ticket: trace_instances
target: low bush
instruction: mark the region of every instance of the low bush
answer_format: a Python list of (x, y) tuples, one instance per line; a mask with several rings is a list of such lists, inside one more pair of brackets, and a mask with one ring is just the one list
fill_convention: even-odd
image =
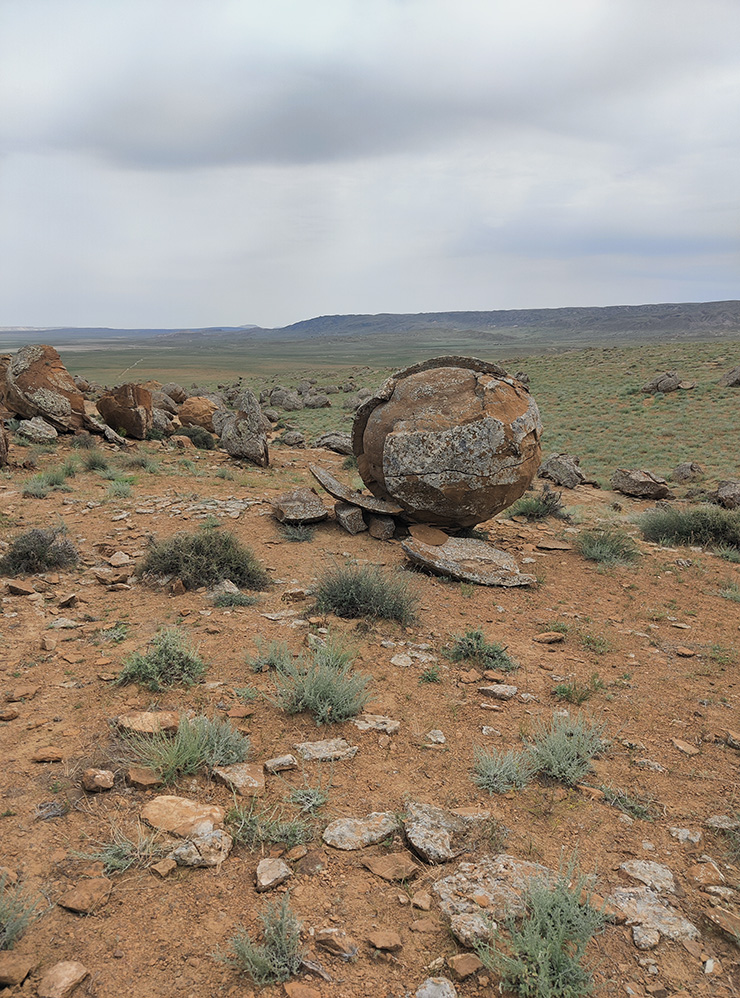
[(638, 524), (645, 539), (652, 542), (717, 547), (736, 550), (740, 549), (740, 511), (728, 510), (709, 504), (703, 504), (694, 508), (682, 509), (657, 509), (646, 512), (638, 520)]
[(138, 764), (154, 770), (167, 785), (182, 776), (191, 775), (203, 768), (210, 770), (218, 766), (230, 765), (247, 760), (250, 748), (249, 739), (238, 731), (226, 720), (212, 719), (200, 714), (191, 720), (186, 717), (181, 717), (177, 732), (173, 735), (162, 733), (151, 735), (130, 735), (125, 739), (129, 754)]
[(315, 535), (315, 530), (312, 526), (305, 524), (281, 524), (280, 531), (284, 539), (292, 543), (311, 542)]
[(287, 644), (279, 642), (270, 642), (266, 647), (260, 637), (256, 638), (255, 643), (258, 650), (258, 654), (247, 659), (248, 666), (256, 673), (265, 672), (270, 670), (285, 671), (293, 658)]
[(638, 548), (633, 539), (624, 531), (616, 527), (608, 526), (583, 531), (577, 536), (575, 544), (578, 551), (587, 559), (609, 566), (630, 564), (638, 558), (640, 553)]
[(641, 793), (634, 792), (630, 793), (623, 789), (609, 785), (601, 785), (600, 789), (606, 802), (611, 806), (615, 807), (635, 819), (651, 821), (655, 818), (656, 808), (653, 798)]
[(356, 566), (340, 566), (324, 574), (318, 583), (316, 607), (319, 613), (333, 613), (340, 618), (370, 618), (392, 620), (404, 625), (411, 623), (414, 618), (417, 599), (409, 591), (406, 581), (399, 576), (388, 576), (376, 568)]
[(300, 937), (300, 923), (290, 908), (289, 895), (285, 895), (279, 904), (269, 904), (261, 917), (264, 941), (258, 945), (247, 931), (242, 929), (230, 942), (230, 954), (227, 958), (228, 963), (241, 972), (247, 974), (259, 986), (286, 981), (300, 970), (304, 954)]
[(268, 587), (268, 577), (251, 550), (242, 545), (233, 534), (218, 527), (206, 526), (194, 533), (181, 532), (169, 539), (154, 544), (149, 550), (141, 566), (141, 572), (145, 574), (177, 576), (188, 589), (214, 585), (227, 578), (240, 588), (263, 590)]
[(82, 431), (73, 436), (70, 442), (72, 447), (76, 449), (89, 450), (96, 448), (96, 440), (88, 431)]
[(533, 733), (532, 755), (539, 774), (551, 777), (570, 786), (580, 782), (590, 770), (592, 759), (602, 753), (605, 747), (601, 737), (604, 731), (605, 725), (589, 721), (579, 713), (576, 717), (555, 714), (549, 724), (539, 722)]
[(258, 602), (257, 598), (240, 592), (238, 593), (220, 593), (213, 598), (213, 605), (218, 608), (253, 606)]
[(258, 808), (254, 800), (248, 808), (237, 805), (230, 809), (226, 816), (226, 821), (234, 841), (251, 849), (267, 844), (279, 844), (289, 848), (311, 841), (313, 837), (313, 830), (304, 819), (285, 819), (277, 812)]
[(512, 789), (521, 789), (531, 782), (537, 772), (537, 766), (530, 749), (504, 752), (494, 751), (490, 753), (477, 748), (475, 755), (473, 779), (477, 786), (490, 793), (503, 794)]
[[(341, 722), (359, 714), (371, 698), (367, 688), (372, 678), (368, 675), (353, 672), (351, 661), (338, 662), (332, 650), (318, 649), (310, 663), (291, 659), (276, 674), (277, 703), (282, 709), (291, 714), (305, 711), (311, 713), (318, 725)], [(339, 653), (340, 659), (347, 653)]]
[(121, 873), (133, 868), (146, 868), (155, 860), (160, 858), (170, 851), (170, 846), (166, 846), (158, 841), (156, 834), (148, 834), (139, 826), (135, 840), (118, 828), (113, 828), (112, 841), (99, 844), (101, 848), (89, 853), (75, 853), (76, 857), (93, 862), (102, 862), (104, 874)]
[(212, 434), (204, 428), (200, 426), (184, 426), (177, 429), (178, 436), (185, 436), (189, 438), (198, 449), (211, 450), (215, 449), (216, 445), (216, 440)]
[(64, 528), (35, 529), (25, 532), (14, 539), (0, 561), (0, 573), (10, 576), (43, 572), (52, 569), (69, 567), (77, 563), (78, 553), (72, 542), (65, 535)]
[(132, 494), (132, 485), (123, 479), (119, 479), (111, 482), (107, 490), (107, 495), (111, 498), (129, 498)]
[(206, 665), (181, 632), (175, 628), (169, 628), (158, 633), (152, 640), (149, 651), (145, 654), (136, 652), (124, 659), (124, 665), (116, 681), (121, 685), (137, 683), (154, 692), (158, 692), (175, 685), (190, 686), (204, 674)]
[(587, 683), (579, 683), (575, 681), (568, 683), (560, 683), (555, 686), (552, 691), (553, 695), (558, 699), (576, 705), (580, 705), (587, 701), (595, 693), (605, 690), (605, 685), (598, 675), (594, 674)]
[(109, 469), (109, 463), (107, 457), (101, 452), (96, 449), (90, 449), (83, 459), (83, 467), (88, 471), (100, 471)]
[(451, 660), (456, 662), (463, 661), (473, 662), (483, 669), (488, 669), (509, 672), (516, 670), (520, 665), (507, 652), (506, 647), (498, 643), (488, 641), (481, 630), (471, 630), (462, 635), (453, 636), (452, 644), (445, 652), (446, 656)]
[(17, 885), (8, 885), (6, 877), (3, 873), (0, 877), (0, 951), (13, 949), (14, 945), (37, 915), (38, 901)]
[(525, 495), (514, 503), (507, 512), (507, 517), (524, 516), (528, 522), (539, 522), (551, 516), (568, 521), (570, 518), (562, 502), (562, 493), (551, 490), (548, 486), (545, 486), (540, 494)]

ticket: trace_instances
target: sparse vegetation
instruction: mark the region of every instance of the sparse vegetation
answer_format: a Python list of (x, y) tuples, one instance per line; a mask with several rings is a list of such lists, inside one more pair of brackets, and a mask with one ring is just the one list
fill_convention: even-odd
[(8, 884), (5, 874), (0, 874), (0, 951), (12, 949), (17, 941), (37, 915), (38, 901), (32, 897), (20, 886)]
[(170, 847), (160, 843), (156, 834), (147, 834), (139, 824), (135, 838), (129, 836), (118, 827), (113, 828), (111, 841), (100, 844), (100, 848), (90, 853), (74, 853), (80, 858), (95, 862), (102, 862), (104, 874), (121, 873), (133, 868), (145, 868), (168, 852)]
[(570, 518), (562, 502), (562, 492), (555, 492), (546, 485), (539, 494), (524, 495), (509, 508), (506, 515), (510, 518), (516, 516), (522, 516), (529, 522), (540, 522), (551, 516), (568, 522)]
[(311, 526), (307, 524), (281, 524), (280, 531), (284, 539), (292, 543), (299, 543), (312, 541), (315, 535), (315, 529)]
[(107, 490), (107, 495), (111, 498), (129, 498), (132, 494), (132, 487), (128, 482), (122, 479), (118, 479), (111, 482)]
[(665, 544), (698, 545), (719, 548), (723, 550), (740, 550), (740, 511), (728, 510), (709, 504), (702, 504), (692, 508), (680, 509), (657, 509), (646, 512), (639, 518), (638, 523), (644, 538), (652, 542)]
[(372, 677), (354, 671), (345, 651), (326, 646), (313, 652), (313, 660), (307, 663), (300, 659), (287, 662), (276, 672), (277, 704), (288, 713), (310, 712), (318, 725), (341, 722), (360, 713), (370, 699), (368, 687)]
[(474, 774), (473, 779), (477, 786), (491, 794), (503, 794), (512, 789), (521, 789), (530, 783), (536, 774), (538, 767), (531, 749), (527, 748), (522, 750), (511, 750), (507, 752), (476, 750), (473, 770)]
[(290, 907), (289, 895), (285, 895), (279, 904), (269, 904), (261, 916), (264, 942), (257, 944), (246, 930), (242, 930), (233, 937), (230, 943), (231, 951), (227, 961), (242, 973), (247, 974), (259, 986), (286, 981), (299, 972), (303, 956), (303, 951), (300, 938), (300, 924)]
[(258, 602), (258, 598), (242, 593), (221, 593), (213, 598), (213, 605), (218, 608), (253, 606)]
[(419, 684), (438, 684), (442, 682), (441, 673), (437, 664), (432, 664), (422, 671), (419, 677)]
[(379, 569), (357, 566), (341, 566), (327, 572), (318, 582), (316, 608), (320, 613), (332, 613), (341, 618), (370, 618), (391, 620), (407, 626), (414, 618), (417, 600), (409, 591), (406, 581), (399, 575), (393, 576), (383, 573)]
[(277, 810), (270, 811), (259, 807), (254, 800), (248, 808), (237, 805), (230, 809), (226, 816), (226, 820), (235, 842), (252, 849), (265, 844), (280, 844), (288, 848), (311, 841), (314, 832), (304, 819), (284, 819)]
[(17, 536), (11, 543), (5, 554), (0, 561), (0, 573), (10, 576), (39, 573), (58, 568), (64, 568), (77, 564), (78, 554), (74, 545), (66, 536), (62, 527), (44, 529), (33, 529)]
[(122, 685), (136, 683), (154, 692), (158, 692), (175, 685), (190, 686), (203, 676), (207, 666), (190, 644), (186, 636), (176, 628), (169, 628), (159, 632), (153, 639), (148, 652), (144, 654), (136, 652), (127, 657), (117, 679), (117, 683)]
[(576, 539), (576, 547), (583, 557), (606, 566), (625, 565), (633, 563), (639, 556), (639, 549), (631, 537), (619, 527), (608, 526), (581, 531)]
[(602, 691), (606, 688), (604, 683), (596, 673), (585, 683), (581, 684), (576, 681), (557, 684), (552, 691), (553, 695), (558, 699), (576, 705), (580, 705), (587, 701), (594, 693)]
[(110, 466), (107, 457), (95, 447), (88, 450), (83, 459), (83, 467), (88, 471), (100, 471), (107, 470)]
[(532, 752), (539, 774), (551, 777), (570, 786), (580, 782), (591, 769), (591, 760), (603, 752), (605, 747), (602, 736), (605, 726), (588, 720), (580, 713), (576, 716), (555, 714), (548, 725), (540, 721), (534, 726)]
[(656, 808), (653, 798), (645, 794), (634, 792), (629, 792), (623, 789), (610, 785), (601, 785), (600, 789), (607, 803), (636, 819), (648, 821), (652, 821), (655, 815)]
[(203, 585), (214, 585), (227, 578), (240, 588), (263, 590), (268, 587), (268, 576), (249, 548), (244, 547), (233, 534), (218, 527), (204, 526), (195, 533), (177, 533), (172, 538), (154, 544), (147, 553), (141, 568), (143, 574), (174, 576), (181, 579), (186, 588), (193, 589)]
[(286, 671), (293, 658), (287, 644), (279, 642), (269, 642), (266, 647), (260, 637), (254, 639), (258, 651), (257, 655), (247, 659), (248, 666), (256, 673), (265, 672), (271, 670)]
[(506, 672), (512, 672), (520, 666), (507, 652), (506, 647), (498, 643), (488, 641), (481, 630), (471, 630), (462, 635), (453, 636), (452, 645), (444, 652), (450, 660), (455, 662), (464, 661), (472, 662), (481, 668)]
[(129, 753), (138, 764), (154, 770), (165, 783), (172, 783), (180, 777), (193, 774), (202, 768), (211, 769), (244, 761), (248, 756), (250, 747), (248, 738), (240, 733), (228, 720), (213, 719), (200, 715), (192, 719), (182, 716), (177, 731), (174, 735), (163, 733), (151, 735), (129, 735), (125, 740)]
[(723, 598), (735, 602), (740, 602), (740, 586), (735, 580), (728, 580), (718, 594)]

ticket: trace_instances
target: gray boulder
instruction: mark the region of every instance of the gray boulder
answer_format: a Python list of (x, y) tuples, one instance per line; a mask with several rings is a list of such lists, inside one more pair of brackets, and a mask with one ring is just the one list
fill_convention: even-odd
[(678, 390), (681, 380), (680, 376), (675, 372), (665, 372), (657, 375), (643, 386), (641, 390), (643, 393), (654, 394), (659, 392), (664, 393), (669, 393)]
[(157, 407), (152, 407), (152, 429), (167, 436), (173, 435), (175, 427), (168, 411)]
[(659, 499), (672, 498), (666, 480), (655, 475), (648, 471), (640, 470), (617, 469), (612, 476), (611, 483), (612, 489), (632, 497), (657, 500)]
[(58, 434), (55, 428), (47, 422), (41, 416), (36, 416), (29, 420), (21, 420), (17, 432), (27, 440), (33, 443), (43, 444), (53, 442), (58, 438)]
[(234, 414), (219, 409), (214, 415), (214, 427), (220, 436), (222, 446), (231, 457), (244, 458), (262, 467), (269, 465), (269, 455), (262, 413), (257, 399), (252, 392), (245, 390), (241, 393), (240, 400), (245, 407)]
[(740, 366), (737, 366), (722, 377), (719, 382), (720, 386), (729, 387), (740, 387)]
[(719, 481), (717, 490), (709, 495), (710, 500), (729, 510), (740, 509), (740, 481), (736, 480)]
[(349, 455), (353, 454), (351, 439), (348, 433), (330, 432), (322, 435), (315, 440), (313, 446), (315, 448), (323, 448), (328, 449), (340, 454)]
[(305, 448), (305, 436), (300, 431), (294, 430), (287, 430), (280, 438), (280, 443), (286, 446), (300, 448)]
[(551, 481), (561, 487), (572, 489), (586, 481), (585, 476), (579, 466), (579, 458), (569, 454), (554, 454), (545, 460), (538, 471), (538, 477)]
[(189, 393), (181, 386), (175, 383), (165, 383), (160, 390), (160, 391), (165, 394), (177, 404), (182, 404), (189, 397)]
[(331, 407), (331, 402), (327, 395), (320, 393), (311, 392), (304, 397), (305, 408), (315, 409)]
[(677, 483), (682, 484), (695, 481), (703, 476), (703, 470), (700, 465), (694, 462), (682, 462), (674, 468), (671, 474), (671, 480)]
[(305, 408), (305, 402), (296, 392), (280, 387), (276, 387), (270, 394), (269, 399), (272, 406), (288, 411), (297, 411)]
[(160, 390), (154, 390), (152, 393), (152, 407), (162, 410), (171, 415), (178, 415), (178, 406), (168, 394)]

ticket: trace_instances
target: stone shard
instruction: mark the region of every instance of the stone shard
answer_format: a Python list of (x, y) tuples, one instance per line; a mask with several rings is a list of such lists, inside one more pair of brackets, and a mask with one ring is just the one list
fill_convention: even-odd
[(68, 432), (78, 430), (88, 426), (90, 422), (85, 413), (84, 397), (65, 368), (57, 351), (49, 345), (27, 345), (19, 349), (0, 369), (5, 369), (5, 382), (0, 388), (0, 397), (10, 411), (21, 417), (28, 419), (40, 416), (57, 429)]
[(538, 477), (548, 480), (563, 488), (573, 489), (582, 484), (594, 484), (593, 482), (589, 482), (579, 466), (580, 460), (577, 456), (566, 454), (553, 454), (543, 462), (538, 472)]
[(400, 721), (394, 720), (383, 715), (363, 714), (358, 717), (353, 719), (352, 722), (359, 730), (364, 731), (370, 730), (382, 732), (391, 735), (398, 733), (400, 729)]
[(228, 786), (240, 796), (249, 797), (259, 796), (264, 792), (265, 786), (264, 770), (262, 765), (243, 762), (213, 768), (213, 775), (216, 780)]
[(699, 938), (699, 930), (672, 907), (666, 904), (647, 886), (634, 888), (616, 888), (606, 900), (609, 905), (615, 908), (625, 916), (628, 924), (641, 925), (652, 932), (656, 931), (672, 941), (695, 940)]
[(343, 930), (335, 927), (327, 927), (316, 930), (314, 937), (316, 944), (330, 953), (346, 961), (354, 960), (358, 953), (359, 948), (357, 942)]
[(458, 993), (452, 982), (448, 979), (444, 977), (429, 977), (419, 987), (415, 993), (415, 998), (457, 998)]
[(21, 984), (36, 966), (37, 962), (35, 958), (22, 955), (3, 949), (0, 953), (0, 986), (7, 987), (13, 987)]
[(511, 587), (529, 585), (536, 582), (535, 577), (521, 573), (515, 559), (508, 553), (497, 549), (486, 541), (468, 538), (449, 537), (444, 544), (430, 545), (415, 537), (411, 537), (400, 544), (411, 562), (424, 567), (438, 574), (446, 575), (456, 579), (488, 586)]
[(363, 818), (340, 818), (330, 823), (325, 829), (322, 836), (325, 843), (340, 850), (351, 851), (381, 842), (401, 829), (401, 824), (397, 816), (391, 812), (374, 812)]
[(175, 861), (177, 865), (189, 867), (220, 867), (230, 853), (233, 845), (233, 838), (227, 833), (219, 828), (201, 835), (196, 835), (180, 844), (173, 849), (168, 858)]
[(621, 864), (620, 869), (630, 877), (639, 881), (658, 892), (664, 892), (675, 893), (675, 884), (673, 875), (669, 868), (656, 862), (641, 860), (630, 860)]
[(313, 444), (313, 448), (323, 448), (328, 449), (340, 454), (349, 455), (353, 454), (352, 447), (351, 437), (347, 434), (336, 432), (330, 432), (322, 435), (315, 440)]
[(106, 424), (117, 432), (127, 437), (141, 440), (145, 439), (153, 424), (151, 392), (135, 383), (126, 383), (104, 394), (97, 402), (98, 411)]
[(280, 858), (267, 858), (260, 860), (257, 866), (256, 873), (256, 888), (257, 892), (265, 892), (279, 886), (287, 881), (293, 874), (291, 867)]
[(361, 862), (370, 872), (387, 881), (396, 881), (412, 879), (421, 871), (421, 867), (413, 860), (409, 854), (405, 853), (391, 853), (380, 856), (364, 857)]
[(88, 914), (97, 910), (107, 901), (113, 886), (112, 882), (103, 876), (80, 881), (76, 886), (61, 897), (58, 902), (61, 907), (82, 914)]
[(611, 488), (626, 495), (639, 498), (658, 500), (671, 497), (666, 480), (648, 471), (638, 470), (617, 469), (613, 474), (611, 480)]
[(334, 498), (342, 502), (356, 506), (366, 511), (382, 515), (392, 516), (401, 514), (404, 510), (399, 504), (353, 490), (339, 482), (333, 475), (325, 469), (310, 463), (309, 470), (318, 483)]
[(322, 501), (313, 489), (299, 488), (271, 500), (271, 504), (275, 517), (281, 522), (293, 524), (315, 523), (327, 518), (328, 512)]
[(357, 751), (359, 746), (351, 746), (342, 737), (311, 742), (298, 743), (293, 746), (304, 761), (340, 761), (352, 759)]
[(469, 358), (441, 356), (398, 372), (358, 409), (354, 422), (352, 440), (361, 476), (372, 493), (386, 501), (400, 503), (408, 520), (454, 527), (470, 526), (490, 518), (524, 494), (539, 466), (541, 426), (538, 409), (527, 388), (496, 365)]
[(51, 967), (44, 975), (39, 983), (37, 992), (38, 998), (67, 998), (80, 983), (87, 977), (89, 972), (81, 963), (74, 961), (62, 961)]
[(353, 535), (364, 531), (368, 529), (367, 525), (364, 519), (362, 510), (357, 506), (344, 502), (336, 502), (334, 509), (335, 518), (338, 524), (342, 527), (349, 533)]
[(144, 734), (175, 733), (179, 726), (179, 714), (174, 711), (132, 711), (119, 715), (116, 719), (116, 724), (121, 730), (136, 734)]
[(265, 761), (264, 766), (265, 771), (272, 774), (297, 769), (298, 765), (297, 759), (291, 754), (285, 754), (285, 755), (273, 758)]
[(408, 803), (405, 808), (404, 829), (409, 843), (416, 853), (429, 863), (447, 863), (465, 851), (468, 825), (463, 818), (448, 810), (428, 804)]
[(115, 778), (113, 771), (91, 768), (84, 771), (82, 778), (82, 785), (85, 790), (89, 792), (97, 792), (113, 788)]
[(221, 806), (201, 804), (188, 799), (169, 795), (162, 795), (152, 799), (142, 809), (141, 818), (152, 827), (183, 838), (191, 838), (204, 835), (223, 827), (225, 812)]

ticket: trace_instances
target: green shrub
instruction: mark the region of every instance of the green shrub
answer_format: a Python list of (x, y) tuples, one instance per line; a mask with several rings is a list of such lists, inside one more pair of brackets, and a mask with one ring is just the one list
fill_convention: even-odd
[(311, 526), (307, 524), (281, 524), (280, 531), (284, 539), (292, 543), (311, 542), (315, 535), (315, 529)]
[(226, 480), (233, 480), (234, 478), (233, 472), (230, 469), (222, 467), (215, 472), (215, 477)]
[(260, 944), (255, 943), (247, 931), (243, 929), (233, 937), (230, 943), (231, 955), (227, 958), (229, 963), (242, 973), (249, 975), (258, 986), (286, 981), (300, 970), (304, 954), (300, 938), (300, 924), (289, 905), (289, 895), (285, 895), (279, 905), (268, 904), (265, 912), (260, 916), (262, 921), (264, 942)]
[(558, 684), (553, 688), (552, 693), (557, 699), (562, 700), (575, 705), (581, 705), (595, 693), (605, 689), (605, 685), (598, 675), (595, 673), (587, 683), (581, 684), (576, 681), (569, 683), (562, 683)]
[(109, 463), (107, 458), (103, 453), (96, 449), (90, 449), (83, 459), (83, 467), (88, 471), (102, 471), (109, 469)]
[(723, 543), (716, 545), (713, 549), (714, 553), (723, 559), (732, 563), (740, 563), (740, 548), (727, 545)]
[(477, 953), (486, 968), (500, 976), (502, 988), (511, 989), (524, 998), (582, 998), (592, 992), (592, 976), (582, 963), (588, 944), (596, 933), (603, 929), (605, 922), (604, 914), (592, 906), (590, 900), (593, 895), (589, 879), (574, 872), (574, 862), (562, 869), (554, 882), (547, 878), (530, 880), (523, 897), (524, 914), (519, 922), (513, 916), (506, 919), (507, 938), (496, 928), (491, 942), (476, 946)]
[(195, 650), (191, 648), (186, 637), (177, 628), (169, 628), (158, 633), (152, 640), (149, 651), (145, 654), (135, 652), (124, 661), (124, 666), (116, 681), (119, 684), (137, 683), (154, 692), (159, 692), (171, 686), (181, 684), (189, 687), (205, 673), (206, 666)]
[(546, 484), (539, 495), (525, 495), (515, 502), (507, 511), (507, 517), (522, 516), (530, 522), (536, 522), (544, 520), (551, 516), (564, 520), (570, 519), (562, 502), (562, 493), (553, 491)]
[(501, 752), (495, 750), (489, 753), (481, 749), (476, 749), (473, 771), (473, 779), (477, 786), (491, 794), (501, 794), (513, 789), (522, 789), (533, 779), (537, 772), (538, 767), (530, 749)]
[(83, 431), (74, 435), (71, 440), (71, 446), (76, 449), (90, 450), (96, 447), (96, 440), (88, 431)]
[(307, 821), (300, 819), (284, 819), (275, 811), (260, 810), (254, 800), (248, 808), (237, 805), (230, 809), (225, 818), (234, 841), (251, 849), (267, 844), (280, 844), (288, 848), (308, 842), (313, 838), (313, 832)]
[(186, 436), (192, 441), (196, 448), (207, 450), (213, 450), (216, 446), (216, 441), (213, 435), (203, 427), (199, 426), (185, 426), (178, 428), (177, 434), (181, 436)]
[(630, 564), (638, 558), (640, 553), (638, 547), (630, 536), (617, 527), (609, 526), (582, 531), (578, 536), (575, 543), (576, 548), (585, 558), (608, 566)]
[(532, 755), (539, 774), (551, 777), (571, 786), (581, 781), (591, 769), (591, 760), (604, 751), (605, 747), (601, 737), (606, 726), (587, 721), (580, 713), (575, 718), (565, 715), (554, 715), (549, 725), (539, 722), (535, 727), (533, 735)]
[(160, 470), (159, 462), (153, 459), (150, 455), (143, 453), (127, 454), (122, 460), (123, 467), (132, 470), (139, 469), (151, 474), (159, 474)]
[(254, 606), (259, 601), (256, 597), (241, 593), (221, 593), (213, 598), (213, 605), (218, 608), (225, 608), (239, 606)]
[(268, 585), (268, 576), (251, 551), (240, 543), (233, 534), (218, 527), (205, 526), (194, 533), (181, 532), (167, 540), (156, 543), (149, 550), (142, 564), (141, 572), (179, 577), (188, 590), (204, 586), (211, 586), (228, 579), (241, 588), (264, 590)]
[(354, 673), (350, 662), (339, 665), (328, 659), (328, 655), (320, 650), (309, 664), (292, 660), (276, 673), (277, 703), (282, 709), (291, 714), (306, 711), (312, 714), (317, 725), (341, 722), (360, 713), (371, 697), (367, 688), (371, 680), (369, 675)]
[(203, 768), (211, 770), (216, 767), (241, 762), (247, 759), (250, 747), (249, 739), (236, 730), (228, 720), (212, 719), (200, 714), (191, 720), (186, 717), (181, 717), (177, 732), (173, 735), (162, 733), (151, 735), (130, 735), (125, 739), (130, 754), (137, 763), (155, 771), (165, 783), (172, 783), (181, 776), (190, 775)]
[(12, 949), (17, 941), (37, 915), (38, 900), (32, 898), (20, 886), (7, 884), (4, 873), (0, 878), (0, 951)]
[(74, 853), (76, 857), (93, 862), (102, 862), (104, 874), (121, 873), (133, 868), (147, 868), (153, 860), (163, 857), (171, 848), (159, 843), (156, 834), (146, 834), (140, 826), (136, 838), (131, 838), (118, 828), (114, 828), (111, 842), (101, 843), (99, 850), (89, 853)]
[(256, 656), (247, 659), (247, 663), (253, 671), (258, 673), (268, 671), (272, 669), (279, 671), (285, 671), (292, 662), (293, 657), (286, 643), (270, 642), (266, 648), (261, 638), (256, 638), (255, 643), (259, 652)]
[(107, 490), (107, 495), (111, 498), (129, 498), (132, 494), (132, 487), (128, 482), (122, 479), (118, 479), (111, 482)]
[(471, 630), (462, 635), (453, 636), (451, 647), (444, 652), (451, 661), (468, 661), (473, 662), (483, 669), (487, 669), (508, 672), (516, 670), (520, 664), (507, 654), (506, 646), (493, 642), (488, 642), (481, 630)]
[(740, 549), (740, 511), (727, 510), (710, 504), (703, 504), (694, 508), (684, 509), (657, 509), (648, 511), (638, 518), (638, 524), (645, 539), (657, 543), (711, 546), (724, 546), (734, 549)]
[(442, 678), (437, 664), (433, 664), (424, 670), (423, 670), (419, 676), (418, 684), (438, 684), (442, 682)]
[(740, 586), (735, 580), (728, 580), (725, 584), (723, 588), (719, 591), (719, 595), (723, 598), (735, 602), (740, 602)]
[(342, 566), (329, 571), (318, 581), (316, 609), (322, 613), (333, 613), (342, 618), (371, 618), (393, 620), (407, 626), (413, 619), (417, 599), (409, 593), (406, 582), (399, 575), (391, 577), (374, 568), (355, 566)]
[(0, 560), (0, 573), (10, 576), (43, 572), (51, 569), (68, 567), (77, 563), (78, 553), (72, 542), (65, 536), (63, 528), (36, 529), (21, 534), (12, 541), (4, 556)]

